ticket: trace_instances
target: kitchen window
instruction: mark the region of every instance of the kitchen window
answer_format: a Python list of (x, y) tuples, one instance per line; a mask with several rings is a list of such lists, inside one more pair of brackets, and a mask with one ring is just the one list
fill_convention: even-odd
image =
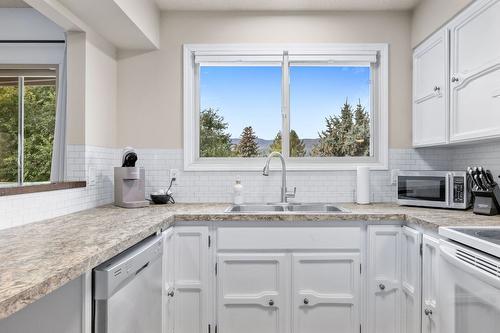
[(22, 68), (11, 67), (0, 69), (0, 186), (15, 186), (47, 182), (50, 182), (53, 144), (56, 118), (57, 86), (57, 78), (58, 66), (22, 66)]
[(288, 161), (288, 168), (294, 170), (350, 170), (361, 164), (377, 169), (387, 168), (388, 139), (387, 126), (387, 44), (321, 44), (317, 45), (286, 45), (273, 47), (254, 45), (184, 45), (184, 157), (186, 170), (260, 170), (267, 155), (274, 151), (281, 152)]

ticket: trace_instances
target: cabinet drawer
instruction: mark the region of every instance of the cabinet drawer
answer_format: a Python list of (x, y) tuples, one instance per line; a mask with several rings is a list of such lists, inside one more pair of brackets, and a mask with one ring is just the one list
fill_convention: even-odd
[(361, 245), (361, 232), (359, 227), (291, 227), (287, 228), (277, 227), (223, 227), (217, 229), (217, 246), (219, 250), (273, 250), (277, 249), (286, 250), (351, 250), (359, 250)]

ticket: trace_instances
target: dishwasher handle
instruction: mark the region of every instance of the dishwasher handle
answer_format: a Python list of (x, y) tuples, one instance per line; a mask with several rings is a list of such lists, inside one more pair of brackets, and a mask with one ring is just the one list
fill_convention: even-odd
[(93, 271), (94, 287), (94, 293), (93, 298), (96, 300), (107, 300), (118, 291), (124, 287), (139, 274), (150, 266), (155, 261), (160, 259), (163, 254), (163, 237), (154, 235), (126, 250), (95, 268)]

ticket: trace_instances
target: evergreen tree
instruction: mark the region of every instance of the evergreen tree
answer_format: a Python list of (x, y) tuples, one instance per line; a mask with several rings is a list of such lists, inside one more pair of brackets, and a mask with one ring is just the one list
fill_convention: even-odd
[[(304, 157), (306, 154), (305, 143), (299, 137), (295, 130), (292, 129), (290, 132), (290, 157)], [(276, 136), (273, 142), (270, 146), (270, 152), (282, 152), (282, 140), (281, 131), (279, 131)]]
[(325, 119), (326, 125), (326, 129), (319, 133), (319, 140), (313, 147), (312, 152), (312, 156), (325, 157), (362, 156), (368, 156), (370, 144), (369, 140), (370, 130), (369, 115), (359, 101), (354, 112), (347, 99), (342, 108), (339, 116), (330, 116)]
[(200, 118), (200, 157), (228, 157), (232, 155), (231, 146), (231, 135), (227, 131), (228, 125), (222, 116), (218, 115), (218, 110), (217, 110), (211, 108), (201, 111)]
[(275, 138), (269, 148), (269, 153), (276, 152), (282, 153), (282, 138), (281, 131), (278, 131), (278, 132), (275, 137)]
[(259, 155), (259, 148), (257, 140), (258, 138), (250, 125), (244, 128), (240, 137), (240, 141), (236, 147), (237, 155), (241, 157), (255, 157)]
[(354, 115), (355, 123), (353, 132), (356, 146), (355, 156), (369, 156), (370, 151), (370, 120), (368, 112), (365, 111), (365, 107), (361, 106), (361, 101), (359, 100), (355, 110)]

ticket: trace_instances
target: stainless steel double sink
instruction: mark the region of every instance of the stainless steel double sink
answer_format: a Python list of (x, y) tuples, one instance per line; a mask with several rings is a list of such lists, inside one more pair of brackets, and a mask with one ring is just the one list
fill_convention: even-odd
[(326, 213), (330, 212), (337, 213), (347, 213), (348, 211), (341, 207), (337, 206), (333, 204), (319, 203), (288, 203), (284, 204), (280, 203), (271, 203), (267, 204), (252, 204), (232, 205), (224, 211), (227, 213), (254, 213), (277, 212), (316, 213)]

